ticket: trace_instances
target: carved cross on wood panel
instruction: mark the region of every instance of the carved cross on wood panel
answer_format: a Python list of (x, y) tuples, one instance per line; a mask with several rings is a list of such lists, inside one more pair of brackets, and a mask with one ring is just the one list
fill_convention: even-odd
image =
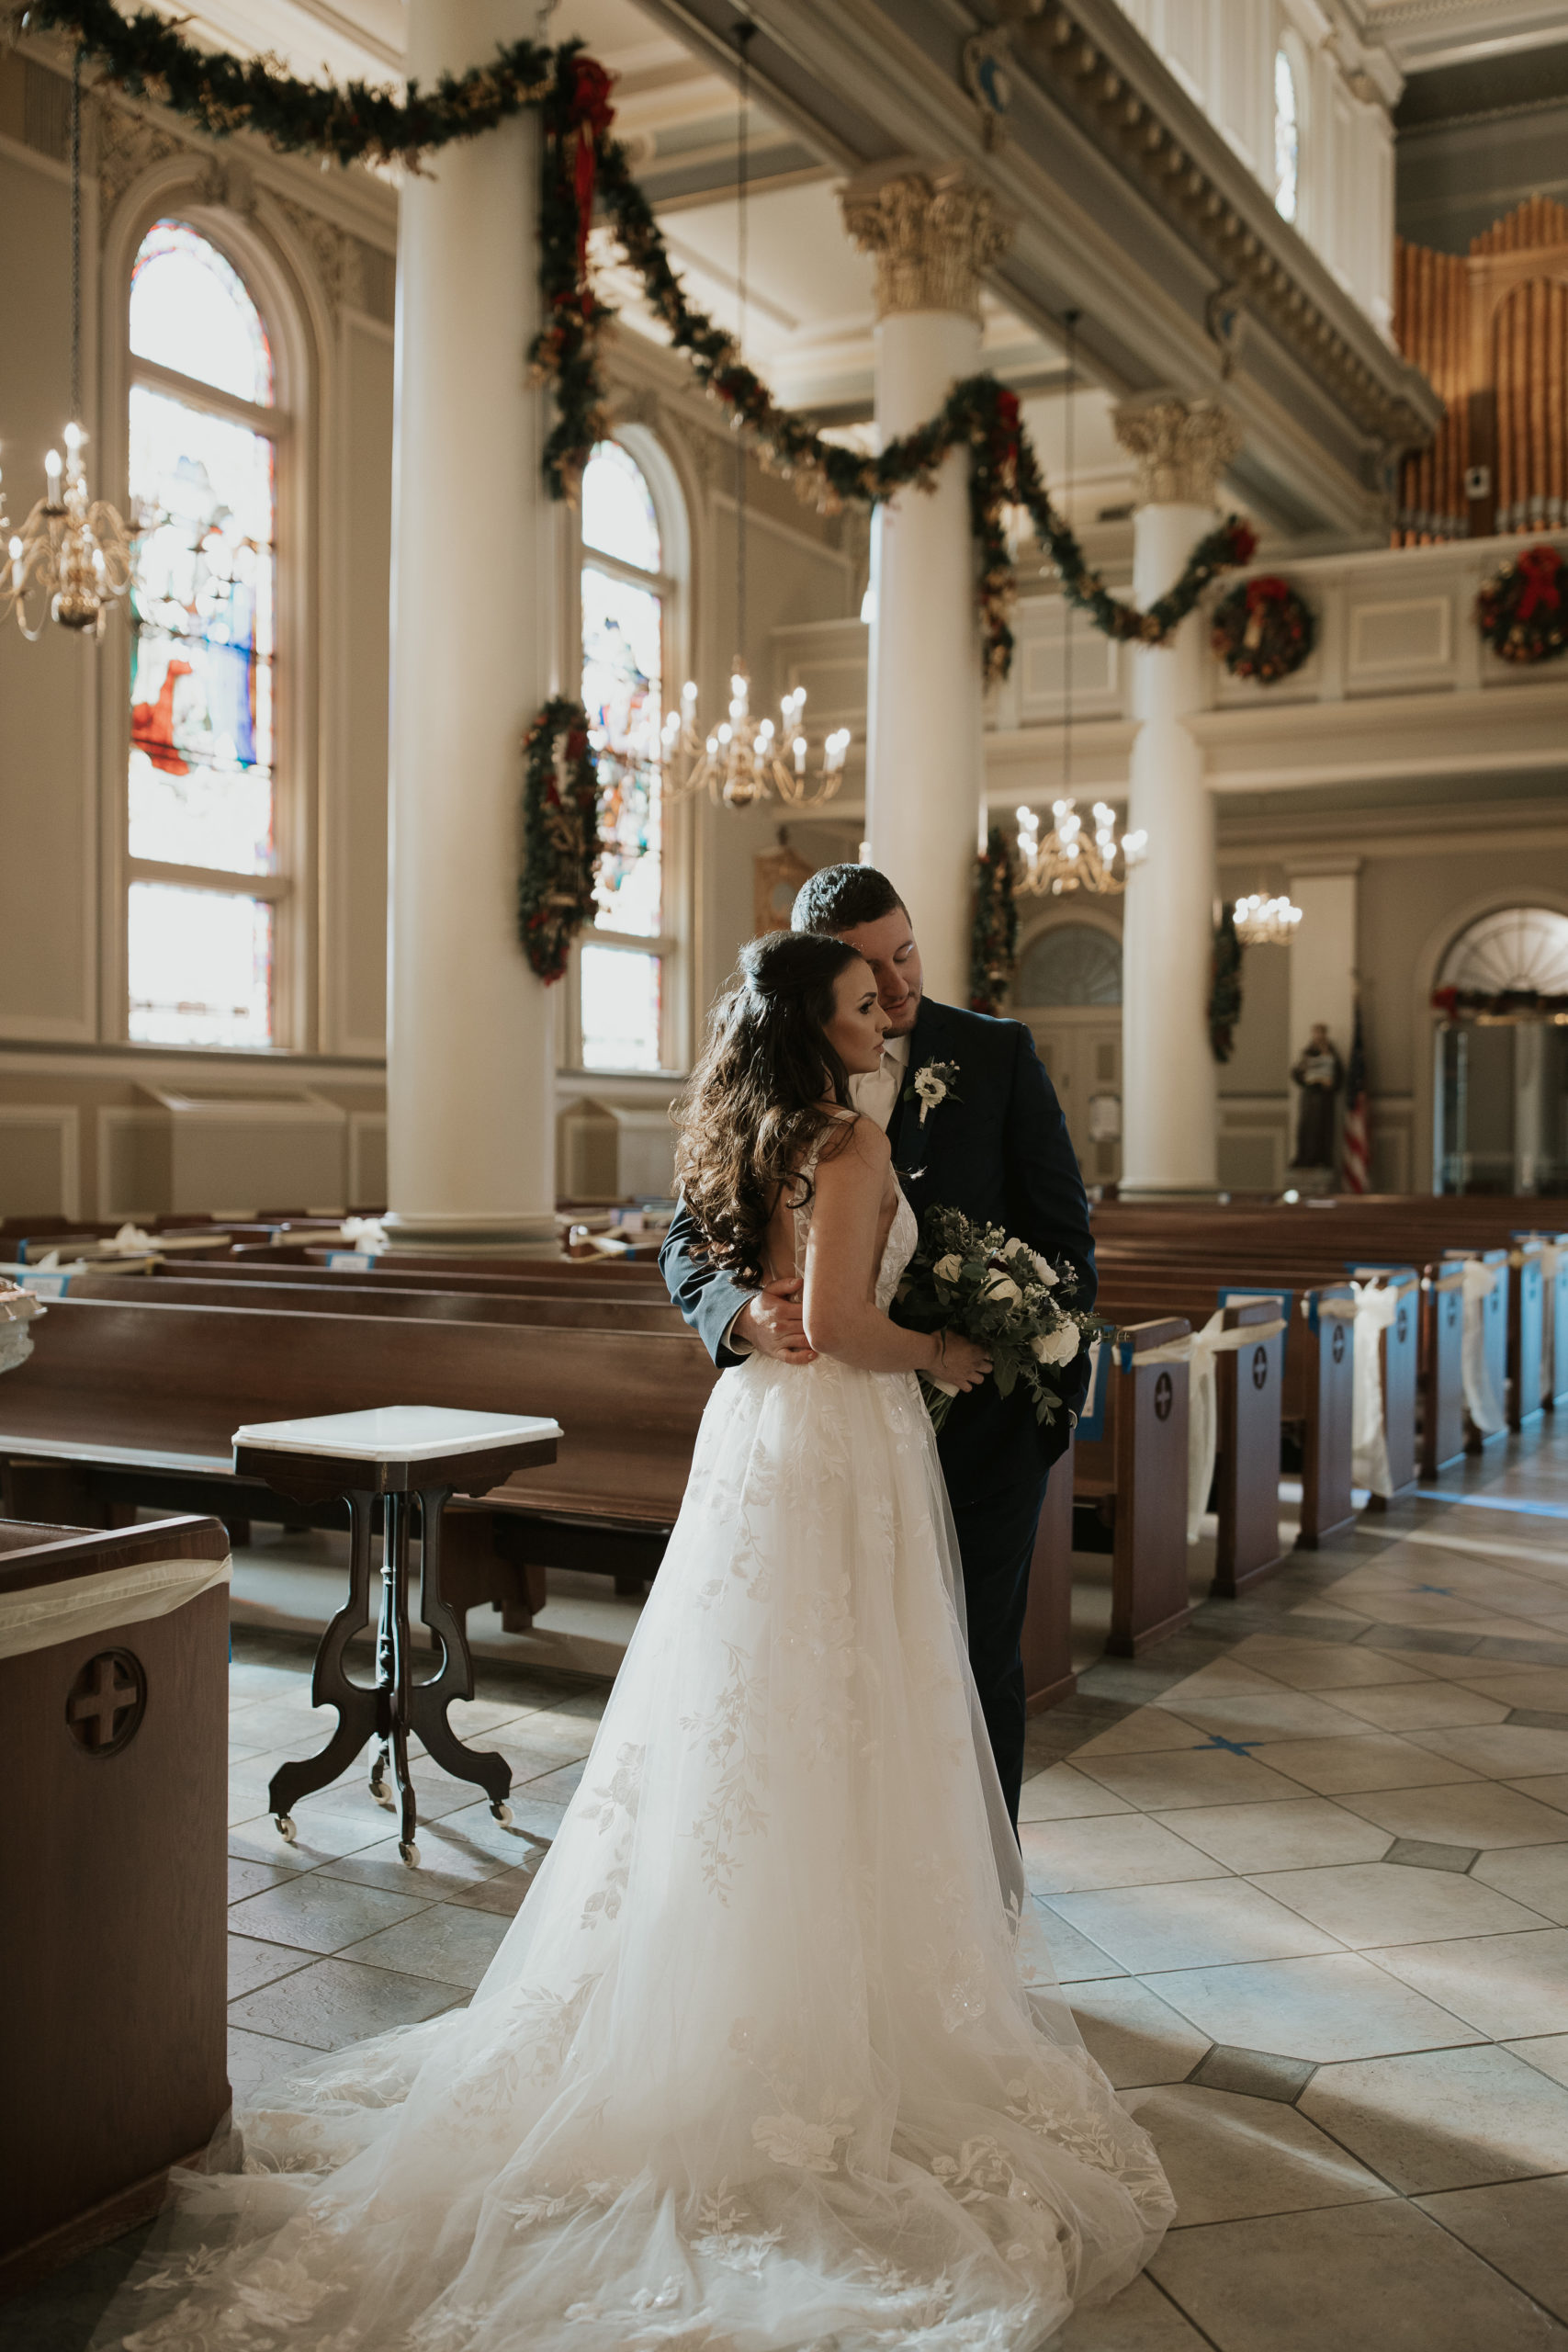
[(126, 1650), (104, 1652), (86, 1662), (76, 1678), (67, 1701), (67, 1723), (74, 1739), (92, 1755), (105, 1756), (124, 1748), (139, 1726), (146, 1701), (146, 1679), (141, 1662)]

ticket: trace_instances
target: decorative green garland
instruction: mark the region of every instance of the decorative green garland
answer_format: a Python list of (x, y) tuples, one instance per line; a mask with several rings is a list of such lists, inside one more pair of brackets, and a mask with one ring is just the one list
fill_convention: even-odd
[(1242, 946), (1236, 933), (1234, 909), (1227, 904), (1214, 931), (1212, 957), (1212, 978), (1208, 1014), (1210, 1043), (1214, 1060), (1222, 1065), (1229, 1061), (1235, 1049), (1234, 1030), (1242, 1012)]
[(987, 677), (1004, 677), (1010, 664), (1016, 575), (1005, 528), (1009, 504), (1022, 505), (1068, 596), (1106, 635), (1151, 646), (1168, 641), (1217, 573), (1251, 559), (1256, 538), (1237, 516), (1200, 540), (1175, 586), (1145, 612), (1113, 596), (1087, 563), (1074, 533), (1051, 503), (1014, 394), (987, 374), (956, 384), (936, 418), (869, 458), (830, 443), (780, 408), (727, 334), (688, 302), (655, 218), (610, 127), (609, 76), (574, 40), (553, 50), (525, 40), (499, 49), (491, 64), (442, 78), (430, 92), (411, 82), (405, 100), (356, 82), (339, 89), (290, 77), (265, 56), (248, 61), (193, 48), (174, 24), (143, 9), (123, 17), (110, 0), (31, 0), (22, 22), (69, 33), (120, 88), (170, 106), (215, 137), (250, 130), (281, 151), (418, 169), (423, 157), (536, 106), (545, 130), (540, 221), (540, 285), (545, 322), (531, 351), (536, 381), (552, 385), (558, 413), (544, 455), (551, 494), (573, 500), (591, 448), (609, 426), (598, 341), (614, 312), (593, 294), (587, 266), (588, 231), (597, 198), (653, 309), (705, 387), (759, 447), (763, 462), (794, 481), (801, 495), (831, 512), (851, 499), (872, 507), (908, 486), (930, 491), (949, 451), (967, 447)]
[(1536, 543), (1490, 578), (1480, 589), (1475, 616), (1483, 637), (1501, 658), (1514, 664), (1529, 665), (1561, 656), (1568, 648), (1568, 562), (1553, 545)]
[(1302, 594), (1281, 577), (1270, 575), (1253, 578), (1228, 590), (1213, 609), (1210, 647), (1231, 676), (1268, 685), (1296, 673), (1311, 655), (1315, 637), (1315, 617)]
[[(592, 917), (594, 876), (599, 851), (599, 793), (596, 765), (589, 746), (589, 718), (581, 701), (558, 695), (545, 704), (524, 736), (524, 862), (519, 886), (519, 935), (531, 967), (548, 986), (563, 976), (577, 931)], [(564, 735), (564, 763), (558, 763), (557, 744)]]
[(986, 1014), (999, 1015), (1004, 1010), (1016, 960), (1019, 922), (1015, 895), (1015, 862), (1012, 851), (1000, 827), (989, 828), (985, 851), (976, 854), (969, 983), (969, 1009)]
[(197, 50), (184, 38), (177, 19), (165, 19), (144, 8), (124, 17), (110, 0), (29, 0), (20, 17), (23, 28), (65, 31), (127, 93), (169, 106), (214, 137), (252, 130), (279, 152), (315, 154), (340, 164), (402, 164), (417, 171), (423, 157), (456, 141), (469, 139), (540, 103), (557, 70), (558, 51), (525, 39), (498, 49), (494, 62), (457, 77), (444, 73), (432, 91), (410, 80), (404, 98), (354, 80), (341, 87), (291, 77), (268, 55), (243, 61), (227, 52)]

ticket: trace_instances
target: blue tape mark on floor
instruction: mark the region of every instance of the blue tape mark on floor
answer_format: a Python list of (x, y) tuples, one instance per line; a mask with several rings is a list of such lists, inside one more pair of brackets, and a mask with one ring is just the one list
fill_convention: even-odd
[(1519, 1500), (1510, 1501), (1481, 1495), (1416, 1487), (1411, 1490), (1416, 1498), (1518, 1514), (1562, 1520), (1568, 1519), (1568, 1507), (1536, 1501)]

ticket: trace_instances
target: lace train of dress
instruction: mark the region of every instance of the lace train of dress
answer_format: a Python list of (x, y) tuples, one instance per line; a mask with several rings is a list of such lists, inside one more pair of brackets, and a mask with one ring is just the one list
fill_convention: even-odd
[[(664, 2346), (731, 2352), (1035, 2346), (1081, 2301), (1111, 2296), (1149, 2259), (1174, 2209), (1155, 2154), (1085, 2050), (1043, 1953), (975, 1700), (953, 1585), (952, 1529), (931, 1430), (913, 1375), (868, 1375), (823, 1359), (804, 1370), (757, 1358), (720, 1378), (704, 1419), (682, 1514), (557, 1839), (469, 2008), (314, 2062), (243, 2112), (244, 2174), (180, 2175), (174, 2217), (96, 2341), (251, 2352), (618, 2352)], [(877, 1283), (885, 1305), (914, 1244), (914, 1217), (900, 1203)]]

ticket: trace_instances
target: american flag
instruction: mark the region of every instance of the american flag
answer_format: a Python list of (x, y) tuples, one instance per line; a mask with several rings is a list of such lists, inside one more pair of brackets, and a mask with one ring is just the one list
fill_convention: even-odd
[(1359, 1001), (1356, 1009), (1353, 1041), (1347, 1079), (1347, 1102), (1342, 1138), (1342, 1187), (1346, 1193), (1359, 1194), (1368, 1193), (1370, 1177), (1370, 1139), (1367, 1076), (1361, 1011)]

